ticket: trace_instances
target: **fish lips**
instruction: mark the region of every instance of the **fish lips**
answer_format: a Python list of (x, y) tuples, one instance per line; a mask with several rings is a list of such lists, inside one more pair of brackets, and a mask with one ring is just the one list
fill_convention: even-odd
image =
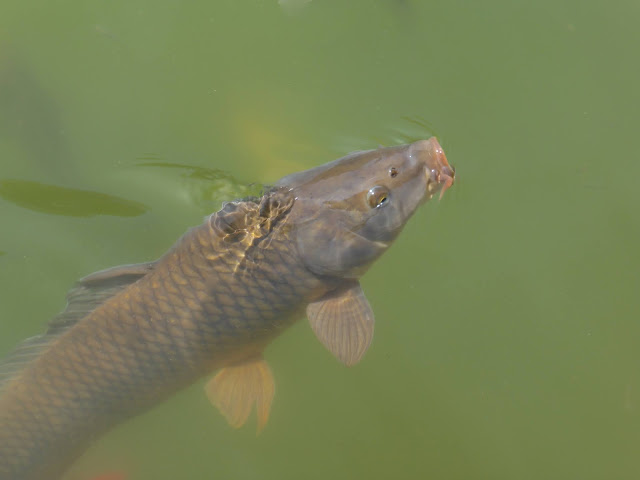
[(429, 138), (431, 139), (418, 141), (410, 145), (409, 149), (408, 156), (416, 159), (425, 165), (426, 182), (426, 193), (423, 201), (427, 201), (440, 191), (440, 199), (444, 195), (445, 191), (453, 185), (455, 178), (455, 168), (449, 164), (443, 149), (435, 137)]

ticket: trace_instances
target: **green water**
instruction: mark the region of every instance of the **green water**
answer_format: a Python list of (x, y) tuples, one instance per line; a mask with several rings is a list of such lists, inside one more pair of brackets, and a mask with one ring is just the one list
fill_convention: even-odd
[(295, 9), (285, 8), (276, 1), (2, 1), (0, 15), (0, 356), (22, 339), (42, 331), (47, 320), (64, 306), (64, 294), (76, 278), (112, 265), (152, 260), (220, 204), (290, 172), (321, 164), (353, 150), (406, 142), (437, 134), (459, 179), (440, 203), (433, 201), (418, 212), (394, 247), (368, 273), (362, 283), (377, 316), (375, 343), (360, 365), (347, 370), (329, 355), (302, 321), (266, 351), (276, 377), (277, 393), (269, 426), (256, 438), (253, 424), (234, 432), (207, 402), (200, 383), (105, 436), (78, 464), (68, 479), (85, 480), (105, 471), (126, 471), (131, 480), (216, 479), (414, 479), (640, 479), (640, 206), (636, 186), (640, 168), (636, 144), (640, 101), (640, 5), (630, 1), (503, 1), (476, 2), (389, 0), (312, 1)]

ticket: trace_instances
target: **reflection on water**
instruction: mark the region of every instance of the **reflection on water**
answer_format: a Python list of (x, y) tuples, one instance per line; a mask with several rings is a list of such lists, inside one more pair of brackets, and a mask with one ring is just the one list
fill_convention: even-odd
[(90, 217), (100, 215), (127, 217), (133, 217), (141, 215), (149, 210), (149, 207), (137, 202), (106, 194), (45, 184), (37, 182), (18, 180), (1, 180), (0, 185), (0, 197), (5, 200), (21, 207), (31, 210), (48, 214), (79, 217)]
[(386, 127), (383, 132), (376, 135), (357, 137), (342, 136), (333, 142), (335, 148), (340, 151), (346, 153), (354, 151), (372, 149), (380, 146), (384, 147), (412, 143), (416, 141), (429, 138), (433, 136), (441, 140), (441, 136), (431, 122), (420, 116), (415, 115), (413, 116), (404, 116), (398, 121)]
[(398, 126), (391, 127), (389, 132), (385, 133), (386, 142), (382, 142), (384, 146), (390, 146), (399, 144), (412, 143), (419, 140), (429, 138), (432, 136), (440, 137), (434, 126), (427, 120), (418, 116), (404, 116)]
[(164, 169), (171, 169), (181, 171), (178, 175), (186, 184), (183, 189), (188, 195), (192, 203), (205, 211), (209, 212), (218, 210), (221, 202), (260, 194), (263, 188), (263, 184), (243, 184), (224, 171), (217, 169), (166, 162), (151, 161), (138, 164), (138, 167)]

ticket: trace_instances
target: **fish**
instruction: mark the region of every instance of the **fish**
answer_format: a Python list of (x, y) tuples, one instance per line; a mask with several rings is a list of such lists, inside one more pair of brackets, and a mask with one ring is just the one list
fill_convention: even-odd
[(85, 276), (68, 292), (66, 309), (50, 321), (46, 333), (23, 341), (0, 365), (0, 480), (49, 480), (59, 478), (89, 445), (114, 426), (146, 410), (208, 374), (215, 374), (205, 387), (207, 397), (233, 427), (242, 427), (255, 408), (258, 432), (266, 426), (275, 392), (274, 376), (262, 353), (270, 342), (305, 315), (317, 339), (341, 362), (349, 367), (361, 361), (373, 338), (374, 313), (359, 283), (360, 277), (390, 246), (418, 207), (453, 184), (455, 173), (435, 137), (409, 144), (356, 152), (326, 164), (286, 176), (256, 196), (223, 203), (221, 209), (207, 217), (202, 224), (190, 229), (159, 260), (115, 267)]

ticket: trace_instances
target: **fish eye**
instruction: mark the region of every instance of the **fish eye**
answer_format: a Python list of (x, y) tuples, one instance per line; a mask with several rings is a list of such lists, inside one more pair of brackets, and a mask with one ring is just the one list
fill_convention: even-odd
[(382, 186), (374, 186), (368, 191), (367, 198), (368, 203), (371, 208), (378, 208), (388, 203), (389, 201), (390, 193), (388, 189)]
[(393, 167), (392, 166), (389, 170), (389, 174), (391, 178), (395, 178), (398, 174), (399, 172), (397, 168)]

